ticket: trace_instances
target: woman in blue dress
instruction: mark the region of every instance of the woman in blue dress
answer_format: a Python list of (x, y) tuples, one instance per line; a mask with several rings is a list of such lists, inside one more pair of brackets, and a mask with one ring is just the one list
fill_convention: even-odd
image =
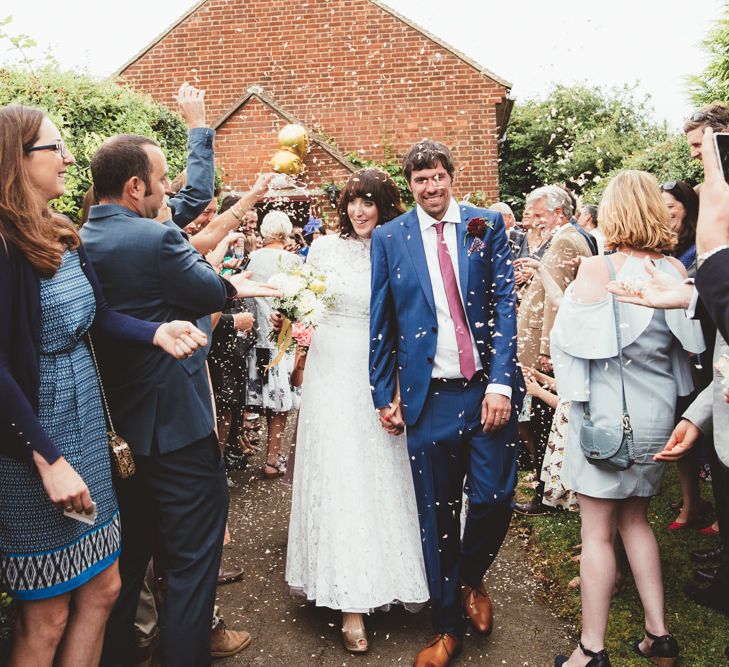
[[(105, 624), (120, 587), (117, 564), (120, 548), (119, 516), (112, 482), (104, 412), (96, 372), (85, 338), (87, 332), (123, 343), (155, 345), (181, 359), (205, 342), (205, 336), (189, 322), (151, 323), (118, 314), (108, 308), (74, 226), (48, 206), (50, 201), (64, 194), (64, 177), (75, 161), (53, 123), (40, 110), (19, 105), (0, 108), (0, 283), (0, 545), (0, 585), (16, 600), (18, 609), (9, 665), (55, 665), (91, 666), (99, 662)], [(91, 524), (67, 517), (65, 511), (91, 516), (97, 515)]]

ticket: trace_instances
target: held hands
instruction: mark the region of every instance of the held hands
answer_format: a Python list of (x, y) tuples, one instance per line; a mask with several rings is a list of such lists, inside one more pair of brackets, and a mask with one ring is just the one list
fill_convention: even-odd
[(176, 320), (161, 325), (157, 330), (153, 339), (153, 344), (178, 359), (183, 359), (191, 356), (198, 348), (207, 345), (207, 336), (190, 322)]
[(33, 459), (42, 481), (45, 491), (52, 503), (62, 511), (75, 511), (81, 513), (92, 514), (94, 507), (87, 485), (71, 465), (62, 456), (50, 465), (39, 453), (33, 452)]
[(650, 277), (648, 281), (636, 281), (626, 282), (612, 281), (607, 284), (607, 290), (618, 297), (619, 301), (652, 308), (669, 309), (688, 308), (692, 296), (693, 288), (675, 277), (658, 269), (650, 259), (646, 258), (644, 262), (644, 268)]
[(379, 409), (379, 414), (380, 422), (384, 430), (391, 435), (398, 435), (402, 433), (405, 427), (400, 400), (397, 398), (387, 406)]
[(188, 129), (202, 127), (206, 127), (205, 106), (204, 99), (205, 91), (197, 89), (184, 81), (181, 85), (175, 98), (178, 104), (179, 111), (186, 123)]
[(701, 434), (701, 431), (693, 423), (686, 419), (682, 419), (677, 424), (662, 451), (653, 456), (653, 460), (669, 462), (676, 461), (685, 456), (697, 441)]
[(501, 394), (495, 393), (486, 393), (482, 402), (481, 417), (481, 424), (485, 433), (491, 433), (497, 431), (508, 423), (511, 413), (511, 400), (507, 397)]

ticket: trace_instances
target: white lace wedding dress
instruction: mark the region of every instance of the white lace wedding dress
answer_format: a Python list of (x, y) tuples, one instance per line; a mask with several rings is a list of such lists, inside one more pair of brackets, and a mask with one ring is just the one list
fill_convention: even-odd
[(286, 578), (292, 592), (302, 594), (318, 605), (349, 612), (365, 613), (397, 602), (416, 612), (429, 597), (423, 561), (415, 499), (405, 439), (388, 435), (380, 426), (371, 398), (368, 373), (370, 277), (369, 242), (328, 235), (314, 241), (307, 262), (327, 274), (331, 292), (336, 296), (336, 305), (329, 311), (314, 334), (305, 369), (297, 439), (286, 571)]

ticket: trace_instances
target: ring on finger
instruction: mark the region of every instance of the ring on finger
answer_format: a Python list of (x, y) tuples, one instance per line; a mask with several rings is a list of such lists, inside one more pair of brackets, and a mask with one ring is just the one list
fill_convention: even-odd
[(73, 506), (68, 506), (63, 509), (67, 512), (73, 512), (74, 510)]

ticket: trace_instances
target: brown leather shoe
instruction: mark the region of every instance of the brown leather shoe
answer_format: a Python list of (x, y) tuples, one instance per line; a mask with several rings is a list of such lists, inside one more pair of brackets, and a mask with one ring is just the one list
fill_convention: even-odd
[(446, 667), (452, 660), (456, 658), (461, 651), (462, 647), (462, 640), (459, 638), (447, 633), (441, 633), (431, 640), (427, 646), (418, 653), (415, 659), (414, 667)]
[(224, 622), (221, 618), (211, 632), (211, 657), (216, 658), (228, 657), (236, 654), (248, 647), (251, 642), (251, 637), (249, 633), (245, 631), (228, 630)]
[(462, 585), (461, 588), (464, 612), (477, 632), (487, 636), (491, 634), (493, 627), (493, 608), (492, 603), (483, 583), (476, 587)]
[(244, 568), (235, 566), (227, 570), (223, 569), (222, 565), (218, 572), (217, 585), (222, 585), (237, 581), (244, 575)]

